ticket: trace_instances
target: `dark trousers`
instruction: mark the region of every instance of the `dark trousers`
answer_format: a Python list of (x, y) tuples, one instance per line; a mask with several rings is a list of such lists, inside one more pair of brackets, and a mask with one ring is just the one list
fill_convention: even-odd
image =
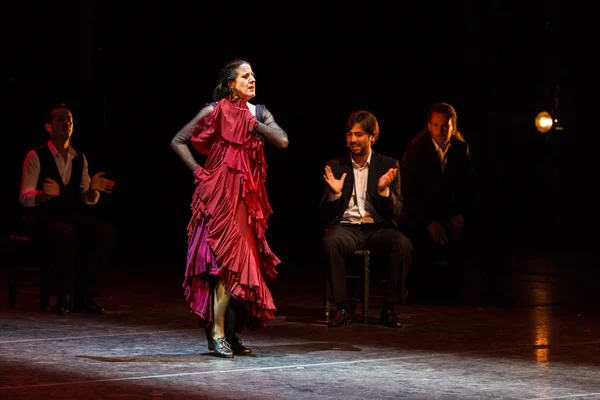
[(90, 298), (99, 296), (102, 283), (102, 277), (109, 267), (116, 239), (116, 233), (113, 227), (109, 224), (92, 216), (84, 216), (76, 218), (50, 217), (37, 217), (32, 224), (32, 237), (34, 247), (38, 250), (39, 256), (54, 262), (58, 283), (58, 296), (65, 296), (70, 294), (77, 298)]
[(451, 240), (446, 244), (439, 244), (435, 242), (426, 227), (419, 230), (406, 230), (414, 245), (414, 257), (413, 268), (408, 280), (408, 286), (410, 297), (415, 301), (431, 301), (450, 304), (461, 301), (463, 297), (468, 239), (464, 231), (462, 237), (457, 240)]
[(384, 297), (387, 303), (395, 305), (398, 301), (398, 283), (404, 268), (407, 272), (410, 268), (412, 253), (412, 243), (404, 234), (394, 227), (377, 224), (347, 225), (339, 224), (328, 227), (323, 235), (322, 246), (324, 260), (330, 279), (333, 300), (337, 305), (347, 300), (346, 270), (348, 258), (358, 249), (369, 249), (380, 259), (385, 262), (388, 273), (388, 277)]

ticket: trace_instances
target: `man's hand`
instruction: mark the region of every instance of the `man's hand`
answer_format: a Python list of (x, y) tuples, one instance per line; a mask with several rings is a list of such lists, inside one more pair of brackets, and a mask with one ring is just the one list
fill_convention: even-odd
[(381, 176), (378, 182), (378, 191), (381, 192), (385, 190), (391, 183), (395, 178), (398, 170), (395, 168), (390, 168), (386, 173)]
[(347, 174), (343, 173), (340, 179), (336, 179), (334, 176), (330, 166), (326, 165), (324, 171), (326, 172), (323, 176), (326, 183), (327, 183), (332, 194), (339, 195), (342, 191), (343, 185)]
[(433, 221), (428, 225), (428, 229), (434, 241), (439, 244), (447, 244), (448, 240), (446, 230), (442, 224), (441, 224), (437, 221)]
[(100, 192), (111, 193), (115, 182), (111, 180), (104, 178), (105, 172), (99, 172), (92, 177), (90, 187), (92, 189)]
[(42, 186), (43, 192), (47, 195), (53, 197), (58, 196), (60, 193), (60, 188), (58, 183), (54, 180), (50, 178), (46, 178), (45, 181)]
[(464, 228), (465, 222), (465, 218), (462, 214), (458, 214), (452, 218), (451, 223), (450, 221), (451, 236), (453, 240), (459, 240), (460, 237)]

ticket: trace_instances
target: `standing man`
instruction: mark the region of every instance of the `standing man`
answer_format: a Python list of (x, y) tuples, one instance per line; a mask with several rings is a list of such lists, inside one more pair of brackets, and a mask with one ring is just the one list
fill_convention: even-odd
[(404, 154), (402, 169), (402, 192), (405, 200), (400, 226), (414, 243), (416, 268), (412, 272), (417, 275), (410, 278), (417, 292), (431, 288), (446, 302), (452, 303), (462, 300), (464, 272), (464, 250), (465, 229), (475, 207), (474, 173), (469, 146), (457, 129), (457, 114), (453, 106), (447, 103), (436, 103), (431, 106), (428, 112), (426, 127), (411, 141)]
[(79, 154), (69, 145), (73, 129), (73, 116), (67, 104), (60, 104), (51, 108), (45, 117), (45, 129), (50, 135), (50, 140), (45, 144), (29, 152), (24, 161), (19, 200), (24, 207), (31, 239), (36, 250), (41, 257), (48, 257), (50, 262), (54, 263), (59, 281), (59, 290), (56, 311), (61, 315), (73, 312), (101, 313), (104, 311), (92, 298), (98, 295), (99, 280), (109, 264), (115, 242), (116, 234), (112, 226), (95, 218), (86, 208), (99, 202), (100, 192), (111, 193), (115, 182), (104, 178), (104, 171), (89, 177), (87, 160), (84, 154)]
[(411, 259), (412, 245), (409, 239), (397, 229), (395, 220), (402, 210), (402, 197), (400, 191), (399, 162), (395, 159), (374, 152), (371, 147), (379, 137), (379, 127), (377, 119), (370, 111), (358, 110), (350, 115), (346, 123), (346, 144), (350, 152), (327, 162), (324, 171), (325, 189), (320, 205), (320, 209), (326, 228), (322, 241), (324, 260), (328, 268), (333, 299), (338, 308), (335, 318), (329, 322), (329, 326), (337, 327), (349, 324), (352, 320), (347, 294), (346, 281), (346, 264), (348, 257), (358, 249), (367, 248), (386, 261), (388, 275), (384, 306), (381, 311), (380, 320), (381, 325), (397, 328), (402, 326), (395, 312), (395, 306), (398, 301), (398, 285), (403, 269), (409, 270)]

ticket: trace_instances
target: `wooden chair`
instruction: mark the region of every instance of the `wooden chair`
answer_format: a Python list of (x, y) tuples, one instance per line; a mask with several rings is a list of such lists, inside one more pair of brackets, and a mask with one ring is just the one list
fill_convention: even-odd
[(32, 296), (39, 297), (40, 301), (39, 306), (42, 311), (47, 311), (52, 309), (50, 303), (51, 291), (53, 284), (51, 278), (53, 267), (50, 263), (42, 262), (36, 249), (34, 249), (28, 236), (20, 235), (10, 235), (6, 248), (7, 252), (7, 258), (9, 262), (10, 272), (8, 283), (8, 300), (10, 309), (16, 307), (17, 296)]

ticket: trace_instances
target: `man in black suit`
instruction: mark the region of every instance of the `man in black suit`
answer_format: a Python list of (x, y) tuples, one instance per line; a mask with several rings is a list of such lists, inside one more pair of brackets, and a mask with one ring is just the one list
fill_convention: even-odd
[(402, 210), (402, 197), (400, 191), (399, 162), (395, 159), (374, 152), (371, 147), (379, 137), (379, 126), (376, 117), (368, 111), (358, 110), (350, 115), (346, 123), (346, 144), (351, 152), (326, 162), (324, 175), (325, 189), (320, 205), (320, 209), (326, 228), (322, 241), (324, 260), (328, 268), (333, 299), (338, 308), (336, 315), (328, 324), (332, 327), (346, 325), (352, 321), (346, 287), (346, 260), (358, 249), (366, 248), (373, 251), (387, 261), (388, 275), (384, 306), (381, 312), (380, 324), (390, 327), (398, 327), (402, 326), (395, 312), (395, 306), (398, 301), (398, 283), (403, 270), (408, 271), (411, 261), (412, 245), (409, 239), (397, 229), (395, 220)]
[(24, 162), (19, 200), (24, 207), (31, 239), (40, 257), (51, 257), (57, 271), (59, 283), (56, 311), (62, 315), (72, 312), (103, 313), (103, 309), (92, 300), (99, 294), (99, 281), (109, 265), (117, 233), (112, 226), (98, 219), (90, 212), (89, 207), (99, 203), (100, 192), (111, 193), (115, 182), (104, 177), (104, 172), (98, 172), (90, 178), (87, 160), (84, 154), (76, 152), (70, 144), (73, 131), (73, 117), (68, 105), (58, 104), (50, 109), (46, 114), (44, 126), (50, 137), (47, 143), (29, 152)]
[(469, 146), (457, 129), (457, 114), (453, 106), (447, 103), (435, 103), (428, 110), (427, 125), (410, 143), (405, 151), (402, 167), (402, 193), (404, 197), (404, 206), (400, 222), (401, 229), (409, 236), (415, 247), (415, 267), (412, 271), (410, 292), (416, 291), (435, 290), (434, 296), (441, 296), (444, 302), (456, 302), (462, 299), (464, 272), (465, 238), (465, 227), (473, 213), (475, 204), (474, 173)]

